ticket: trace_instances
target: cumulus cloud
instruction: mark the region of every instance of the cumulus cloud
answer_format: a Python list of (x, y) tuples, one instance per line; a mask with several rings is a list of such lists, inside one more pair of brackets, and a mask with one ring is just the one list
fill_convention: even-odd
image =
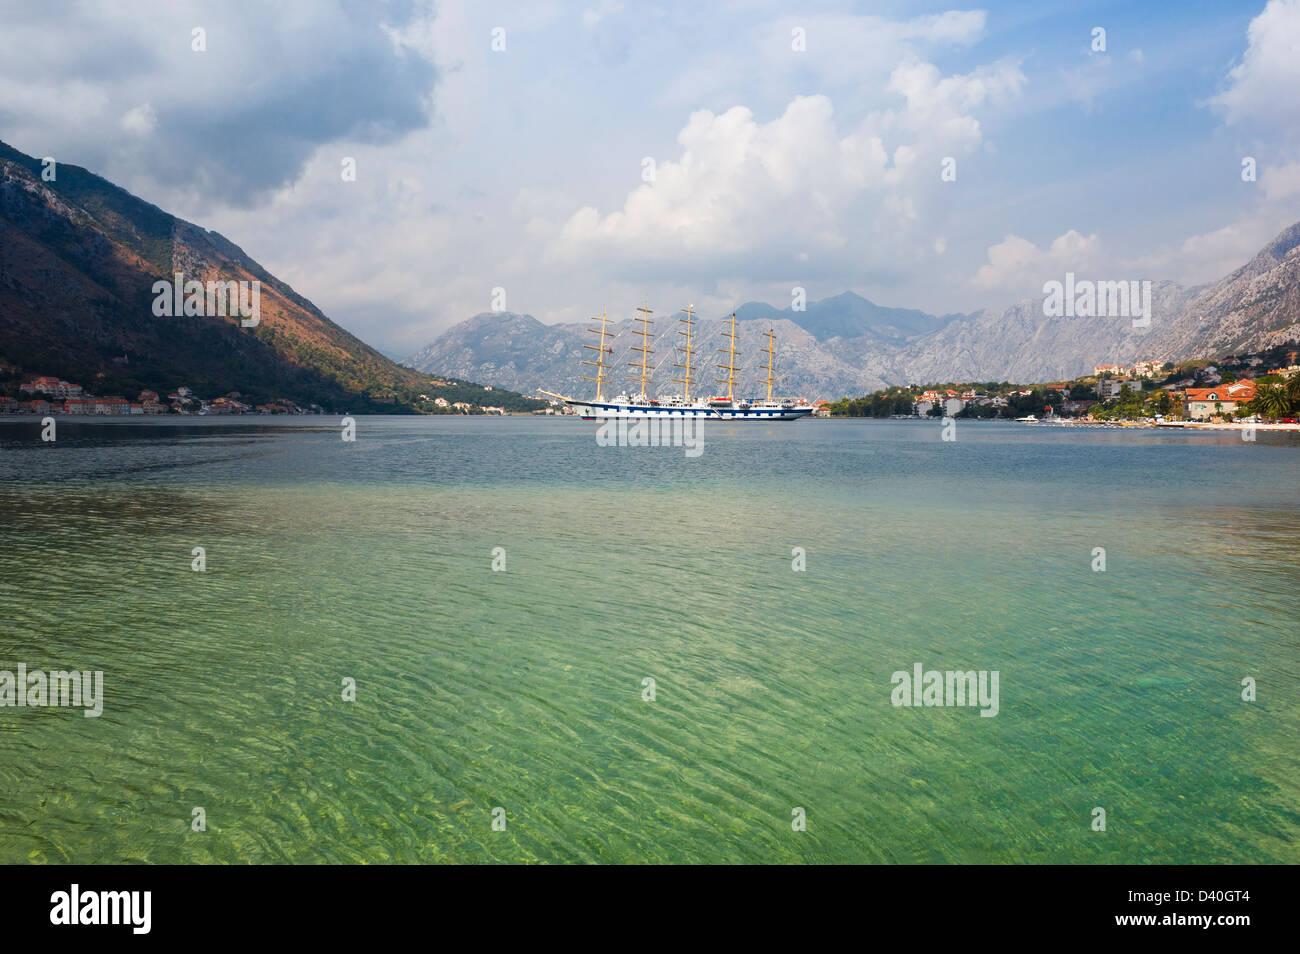
[(1004, 291), (1016, 295), (1035, 293), (1049, 280), (1061, 280), (1067, 271), (1074, 272), (1082, 277), (1094, 277), (1086, 274), (1097, 266), (1101, 245), (1097, 234), (1085, 236), (1072, 229), (1054, 239), (1047, 248), (1041, 249), (1028, 240), (1013, 234), (988, 248), (988, 262), (980, 268), (974, 277), (973, 284), (979, 289)]
[(596, 206), (585, 206), (565, 220), (548, 252), (552, 261), (603, 261), (614, 267), (643, 269), (657, 260), (677, 262), (704, 273), (758, 276), (775, 269), (790, 273), (883, 259), (895, 263), (903, 244), (932, 255), (936, 235), (917, 224), (941, 187), (940, 160), (970, 155), (984, 140), (977, 112), (1017, 97), (1026, 79), (1010, 61), (947, 77), (931, 64), (909, 59), (894, 70), (887, 86), (902, 105), (870, 114), (851, 131), (839, 131), (831, 98), (824, 95), (795, 97), (780, 115), (765, 122), (743, 105), (719, 113), (695, 111), (677, 137), (680, 155), (656, 163), (654, 179), (628, 193), (621, 208), (603, 214)]
[(1296, 49), (1300, 35), (1300, 0), (1271, 0), (1262, 12), (1251, 21), (1247, 32), (1248, 46), (1240, 63), (1230, 70), (1224, 89), (1207, 101), (1231, 125), (1254, 121), (1272, 126), (1295, 127), (1300, 121), (1300, 52)]
[(910, 59), (893, 69), (886, 89), (905, 99), (905, 106), (897, 110), (887, 110), (877, 119), (890, 126), (937, 141), (946, 141), (960, 147), (974, 145), (982, 141), (982, 129), (974, 113), (982, 107), (1003, 104), (1019, 96), (1027, 80), (1017, 65), (1009, 61), (979, 68), (969, 74), (944, 77), (934, 64)]
[(748, 254), (757, 243), (770, 241), (782, 235), (814, 238), (823, 246), (841, 245), (845, 239), (839, 219), (840, 200), (874, 183), (882, 183), (889, 159), (879, 138), (839, 137), (834, 129), (832, 104), (825, 96), (797, 97), (780, 117), (763, 124), (746, 107), (735, 107), (719, 115), (706, 110), (695, 112), (677, 138), (683, 152), (678, 160), (658, 163), (655, 182), (644, 184), (629, 194), (623, 208), (603, 216), (589, 206), (571, 216), (560, 234), (561, 250), (577, 256), (590, 254), (593, 248), (620, 248), (631, 255), (642, 254)]

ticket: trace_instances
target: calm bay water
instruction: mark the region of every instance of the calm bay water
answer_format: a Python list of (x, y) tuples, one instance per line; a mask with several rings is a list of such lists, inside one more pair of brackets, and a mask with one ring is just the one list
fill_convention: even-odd
[[(1299, 439), (1261, 432), (1253, 445), (1232, 434), (1060, 429), (962, 422), (951, 444), (933, 422), (820, 421), (710, 427), (703, 456), (690, 460), (679, 448), (598, 448), (593, 425), (567, 419), (361, 418), (349, 444), (333, 418), (58, 422), (58, 442), (43, 445), (36, 419), (0, 422), (0, 668), (104, 670), (104, 715), (85, 719), (78, 710), (0, 708), (0, 862), (548, 862), (1300, 862)], [(975, 708), (893, 708), (890, 674), (919, 662), (927, 668), (1000, 671), (1000, 714), (982, 719)], [(1242, 702), (1242, 678), (1257, 679), (1258, 701)], [(791, 548), (806, 549), (807, 572), (791, 571)], [(1106, 808), (1107, 832), (1090, 830), (1094, 806)], [(191, 570), (193, 547), (206, 548), (207, 572)], [(807, 831), (791, 831), (793, 807), (807, 810)], [(193, 808), (206, 811), (208, 831), (191, 831)], [(1093, 547), (1106, 548), (1106, 572), (1093, 572)], [(342, 700), (342, 679), (356, 679), (356, 702)], [(506, 809), (506, 831), (491, 830), (496, 806)], [(506, 571), (491, 570), (495, 547), (505, 548)], [(642, 700), (644, 678), (656, 680), (656, 700)]]

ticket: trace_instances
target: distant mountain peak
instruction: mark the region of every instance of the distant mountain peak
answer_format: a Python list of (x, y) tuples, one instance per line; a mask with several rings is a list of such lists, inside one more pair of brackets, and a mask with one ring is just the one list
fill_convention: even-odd
[[(750, 301), (734, 309), (740, 323), (741, 362), (750, 376), (761, 363), (759, 329), (778, 328), (776, 365), (785, 391), (811, 398), (865, 393), (885, 385), (921, 381), (1053, 381), (1088, 372), (1097, 364), (1156, 359), (1174, 361), (1300, 338), (1300, 222), (1284, 230), (1245, 266), (1215, 284), (1189, 289), (1168, 281), (1152, 282), (1152, 322), (1148, 332), (1136, 334), (1130, 319), (1063, 320), (1044, 317), (1040, 299), (1028, 298), (1006, 308), (936, 316), (919, 310), (881, 306), (851, 290), (807, 302), (803, 310)], [(487, 314), (454, 326), (408, 362), (414, 367), (493, 383), (527, 392), (538, 387), (589, 395), (592, 385), (582, 380), (586, 322), (547, 326), (530, 317)], [(653, 382), (667, 393), (675, 391), (667, 360)], [(617, 368), (631, 337), (622, 333), (613, 342)], [(655, 357), (666, 357), (673, 346), (660, 337)]]
[(1257, 258), (1266, 256), (1276, 262), (1280, 262), (1294, 249), (1300, 245), (1300, 222), (1297, 222), (1283, 231), (1262, 249)]
[(475, 328), (533, 327), (545, 327), (542, 323), (530, 314), (507, 311), (485, 311), (476, 314), (454, 326), (454, 330), (462, 327)]

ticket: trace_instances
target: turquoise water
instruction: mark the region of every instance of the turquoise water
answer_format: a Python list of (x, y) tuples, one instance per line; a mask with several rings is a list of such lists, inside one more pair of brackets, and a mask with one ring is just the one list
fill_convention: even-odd
[[(712, 427), (698, 459), (677, 448), (597, 447), (594, 426), (569, 419), (361, 418), (355, 443), (341, 442), (336, 418), (59, 423), (58, 441), (42, 445), (36, 420), (0, 423), (0, 668), (103, 670), (104, 713), (96, 720), (71, 709), (0, 708), (0, 862), (957, 862), (1168, 863), (1300, 862), (1300, 669), (1297, 615), (1300, 443), (1294, 436), (1066, 429), (960, 422), (954, 443), (933, 422), (821, 421)], [(891, 673), (913, 667), (1000, 672), (1000, 710), (893, 707)], [(1242, 702), (1242, 678), (1257, 680), (1258, 700)], [(206, 572), (191, 570), (193, 547), (206, 548)], [(806, 550), (806, 573), (791, 570), (793, 547)], [(1107, 831), (1091, 830), (1093, 808), (1106, 809)], [(792, 831), (792, 808), (805, 809), (807, 831)], [(1094, 547), (1106, 548), (1106, 572), (1092, 571)], [(207, 831), (190, 830), (195, 807), (206, 812)], [(343, 679), (355, 679), (356, 701), (342, 699)]]

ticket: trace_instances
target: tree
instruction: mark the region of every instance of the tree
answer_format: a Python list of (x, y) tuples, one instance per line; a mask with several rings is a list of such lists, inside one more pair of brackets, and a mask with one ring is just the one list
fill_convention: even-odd
[(1290, 411), (1292, 403), (1285, 390), (1278, 386), (1263, 385), (1259, 388), (1255, 398), (1247, 405), (1248, 409), (1265, 417), (1275, 420), (1280, 417), (1286, 416)]
[(1285, 386), (1285, 391), (1293, 407), (1300, 407), (1300, 372), (1293, 372), (1289, 378)]

